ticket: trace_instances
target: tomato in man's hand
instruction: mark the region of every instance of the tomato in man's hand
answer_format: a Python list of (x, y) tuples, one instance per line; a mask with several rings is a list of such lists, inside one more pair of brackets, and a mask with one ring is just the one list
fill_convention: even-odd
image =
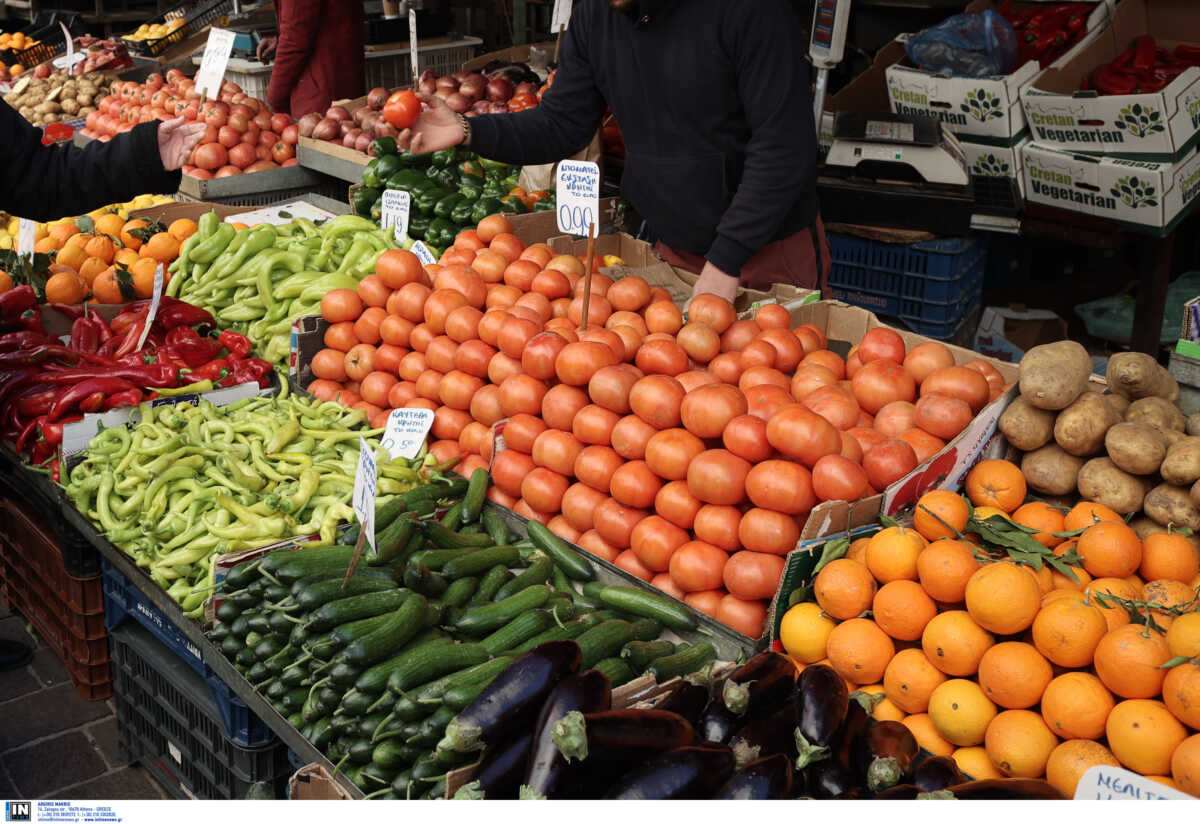
[(397, 129), (405, 129), (411, 127), (415, 122), (420, 112), (421, 106), (419, 99), (412, 91), (403, 90), (396, 92), (389, 96), (383, 109), (383, 115), (386, 121)]

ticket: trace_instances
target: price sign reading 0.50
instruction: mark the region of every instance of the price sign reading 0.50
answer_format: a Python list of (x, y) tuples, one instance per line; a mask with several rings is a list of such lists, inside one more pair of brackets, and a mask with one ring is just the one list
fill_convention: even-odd
[(573, 235), (587, 235), (591, 224), (598, 223), (600, 175), (598, 164), (588, 161), (562, 161), (558, 167), (556, 177), (556, 193), (558, 201), (557, 223), (559, 231)]

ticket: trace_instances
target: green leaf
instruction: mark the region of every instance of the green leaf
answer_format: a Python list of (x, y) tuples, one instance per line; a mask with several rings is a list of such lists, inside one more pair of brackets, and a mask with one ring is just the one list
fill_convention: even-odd
[(1158, 667), (1158, 669), (1169, 669), (1186, 663), (1193, 660), (1186, 656), (1177, 656), (1168, 660)]
[(889, 527), (900, 526), (899, 521), (887, 515), (880, 515), (879, 522), (885, 527)]
[(93, 219), (88, 215), (84, 215), (76, 218), (75, 222), (81, 233), (86, 234), (94, 233), (95, 229), (95, 224)]
[(127, 301), (134, 301), (136, 298), (136, 292), (132, 276), (128, 269), (118, 265), (116, 268), (116, 280), (122, 296)]

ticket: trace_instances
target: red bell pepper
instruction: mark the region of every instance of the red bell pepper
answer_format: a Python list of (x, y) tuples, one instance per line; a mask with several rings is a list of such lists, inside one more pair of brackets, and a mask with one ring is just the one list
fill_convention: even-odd
[(0, 320), (7, 322), (16, 322), (25, 311), (32, 309), (37, 306), (37, 297), (32, 287), (27, 284), (23, 284), (0, 294)]
[(81, 316), (72, 323), (70, 348), (80, 352), (96, 353), (101, 342), (99, 328), (90, 318)]
[(231, 356), (238, 358), (244, 358), (248, 357), (252, 349), (252, 343), (249, 338), (241, 334), (231, 330), (227, 330), (220, 333), (218, 340), (222, 347), (228, 350)]
[(102, 407), (103, 411), (107, 411), (117, 408), (135, 406), (143, 401), (145, 396), (141, 389), (135, 388), (111, 394), (106, 398)]
[(1149, 35), (1141, 35), (1134, 42), (1134, 56), (1132, 64), (1135, 69), (1145, 72), (1154, 68), (1157, 56), (1155, 39)]
[(170, 330), (180, 326), (215, 328), (216, 324), (214, 317), (206, 309), (180, 301), (176, 301), (166, 306), (161, 306), (155, 321), (155, 325), (159, 325), (165, 330)]
[(231, 386), (251, 382), (258, 382), (261, 388), (265, 388), (270, 385), (270, 377), (273, 367), (269, 362), (259, 358), (248, 358), (230, 361), (231, 370), (229, 375), (221, 382), (221, 386)]
[(188, 373), (182, 376), (182, 381), (188, 384), (195, 383), (205, 380), (210, 380), (217, 384), (231, 373), (231, 363), (224, 358), (216, 358), (193, 369)]

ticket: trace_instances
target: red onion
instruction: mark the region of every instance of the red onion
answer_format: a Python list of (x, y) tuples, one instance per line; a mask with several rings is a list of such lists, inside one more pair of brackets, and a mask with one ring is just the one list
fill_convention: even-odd
[(361, 126), (365, 117), (373, 111), (369, 106), (361, 106), (354, 109), (352, 113), (352, 118), (353, 122)]
[(339, 127), (339, 121), (329, 118), (323, 118), (316, 124), (311, 133), (311, 137), (320, 140), (332, 140), (340, 136)]
[(381, 118), (374, 125), (374, 133), (376, 137), (396, 137), (399, 133), (397, 129), (385, 120)]
[(464, 113), (470, 108), (471, 104), (467, 97), (457, 92), (449, 95), (445, 100), (448, 107), (456, 113)]
[(463, 82), (459, 88), (459, 93), (473, 102), (480, 99), (483, 95), (486, 85), (485, 81), (468, 79)]
[(493, 105), (490, 101), (485, 100), (481, 100), (474, 103), (471, 108), (471, 112), (477, 114), (490, 113)]
[(452, 94), (458, 93), (451, 89), (442, 88), (438, 88), (434, 94), (440, 99), (445, 100)]
[(421, 73), (418, 82), (418, 90), (424, 94), (433, 94), (437, 88), (437, 75), (435, 71), (431, 69), (427, 69)]
[(370, 134), (363, 132), (356, 137), (354, 143), (354, 147), (357, 151), (366, 152), (374, 139)]
[(437, 90), (446, 89), (450, 91), (457, 91), (459, 85), (459, 81), (452, 77), (446, 76), (444, 77), (438, 77), (436, 81), (436, 86)]
[(377, 87), (370, 90), (367, 96), (367, 105), (370, 109), (378, 111), (382, 109), (389, 95), (389, 91), (385, 88), (381, 87)]
[(452, 77), (456, 80), (460, 82), (467, 78), (469, 76), (469, 72), (460, 70), (455, 72), (450, 75)]
[(347, 148), (355, 148), (357, 139), (363, 134), (362, 130), (357, 128), (352, 128), (345, 133), (342, 139), (342, 145)]
[(328, 118), (341, 121), (350, 119), (350, 113), (344, 106), (332, 106), (325, 112), (325, 117)]
[(522, 82), (515, 87), (514, 96), (518, 94), (532, 94), (536, 95), (537, 88), (534, 84), (527, 82)]
[(338, 121), (339, 133), (343, 137), (351, 131), (359, 129), (353, 121), (349, 119)]
[(513, 85), (505, 78), (501, 77), (497, 77), (488, 82), (486, 89), (488, 99), (494, 102), (507, 102), (513, 95)]
[(360, 124), (364, 131), (372, 131), (375, 124), (381, 119), (381, 114), (377, 112), (371, 111), (364, 116)]
[(481, 73), (473, 72), (467, 76), (464, 82), (468, 82), (478, 83), (481, 87), (486, 85), (488, 78)]

